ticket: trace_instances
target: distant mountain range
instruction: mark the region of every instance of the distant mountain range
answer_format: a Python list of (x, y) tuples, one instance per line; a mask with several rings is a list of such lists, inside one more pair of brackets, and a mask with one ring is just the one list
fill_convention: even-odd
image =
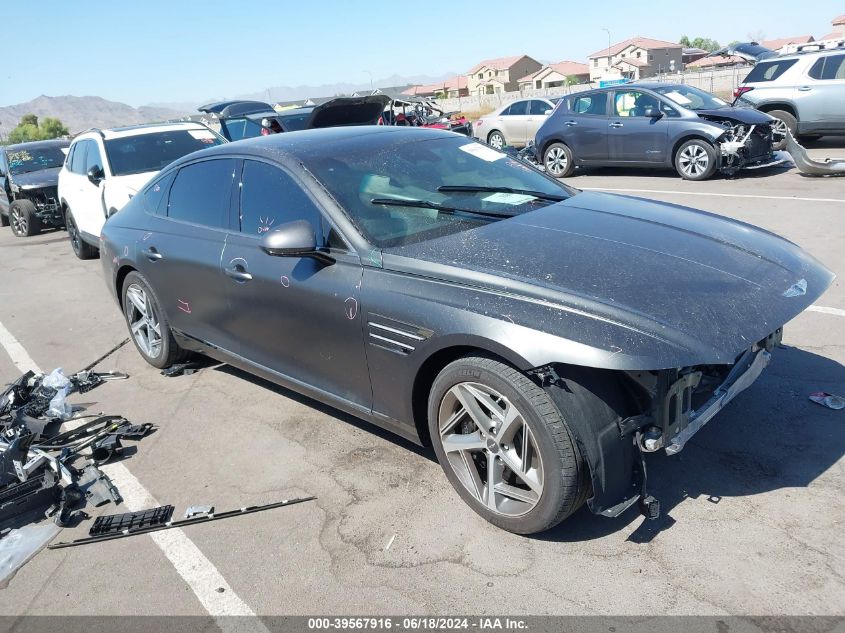
[(90, 96), (63, 96), (51, 97), (42, 95), (26, 103), (0, 107), (0, 136), (5, 137), (19, 123), (22, 116), (31, 113), (41, 118), (49, 116), (60, 119), (70, 132), (74, 133), (93, 127), (103, 128), (164, 120), (181, 117), (191, 111), (159, 107), (145, 106), (135, 108), (126, 104), (106, 100), (100, 97)]
[[(173, 119), (197, 112), (197, 105), (224, 99), (211, 97), (193, 102), (175, 102), (155, 103), (135, 108), (123, 103), (111, 101), (95, 96), (60, 96), (52, 97), (43, 95), (25, 103), (0, 107), (0, 137), (4, 137), (19, 123), (22, 116), (31, 113), (41, 118), (48, 116), (58, 118), (74, 133), (93, 127), (103, 128)], [(272, 103), (301, 100), (311, 97), (322, 97), (346, 94), (369, 89), (371, 85), (369, 81), (353, 83), (338, 83), (315, 86), (278, 86), (267, 88), (259, 92), (225, 97), (229, 99), (253, 99)], [(394, 75), (374, 81), (373, 87), (403, 87), (411, 85), (431, 84), (453, 77), (454, 72), (436, 76), (421, 75), (407, 76)]]

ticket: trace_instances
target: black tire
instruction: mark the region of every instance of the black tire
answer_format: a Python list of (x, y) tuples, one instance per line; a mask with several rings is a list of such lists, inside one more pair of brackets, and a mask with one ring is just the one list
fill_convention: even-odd
[(34, 204), (28, 200), (17, 200), (12, 202), (9, 208), (9, 218), (11, 225), (12, 232), (18, 237), (28, 237), (39, 234), (42, 226), (40, 218), (36, 217), (37, 210)]
[(99, 249), (92, 246), (83, 240), (80, 234), (74, 218), (69, 208), (65, 213), (65, 226), (68, 234), (71, 247), (75, 255), (82, 260), (89, 260), (99, 257)]
[[(187, 358), (189, 354), (179, 346), (174, 337), (167, 318), (156, 295), (146, 280), (140, 273), (133, 271), (125, 277), (121, 292), (121, 302), (130, 337), (139, 353), (150, 365), (160, 369), (166, 368)], [(157, 354), (148, 353), (132, 329), (132, 322), (134, 305), (127, 295), (130, 289), (141, 288), (147, 300), (147, 310), (155, 317), (160, 335), (160, 348)]]
[(502, 132), (498, 130), (493, 130), (488, 134), (487, 139), (487, 144), (496, 149), (501, 149), (506, 146), (507, 142)]
[(10, 224), (8, 215), (3, 215), (5, 214), (0, 213), (0, 227), (5, 227), (10, 225), (8, 224)]
[(718, 166), (718, 156), (715, 148), (708, 142), (702, 139), (692, 139), (682, 144), (675, 153), (674, 164), (677, 172), (683, 179), (693, 181), (701, 181), (706, 180), (714, 174)]
[(569, 176), (575, 171), (575, 164), (573, 154), (571, 150), (566, 144), (559, 142), (555, 142), (548, 146), (543, 155), (543, 165), (547, 173), (556, 178), (564, 178)]
[[(790, 112), (782, 110), (772, 110), (765, 113), (781, 122), (782, 122), (793, 136), (793, 137), (797, 136), (797, 132), (798, 122), (796, 117)], [(775, 137), (773, 144), (773, 150), (783, 150), (786, 146), (786, 136), (782, 132)], [(772, 132), (776, 132), (774, 128)]]
[[(586, 500), (589, 487), (588, 471), (566, 422), (547, 392), (519, 371), (495, 358), (471, 355), (456, 360), (443, 369), (435, 380), (429, 395), (428, 410), (429, 431), (438, 460), (451, 484), (466, 503), (476, 512), (492, 524), (513, 533), (530, 534), (544, 531), (556, 525), (577, 510)], [(481, 385), (501, 395), (519, 411), (523, 426), (527, 427), (539, 458), (539, 469), (542, 474), (541, 491), (530, 509), (515, 517), (492, 509), (480, 496), (485, 496), (488, 486), (482, 483), (486, 492), (477, 496), (462, 482), (443, 446), (440, 430), (441, 415), (451, 415), (447, 405), (453, 389), (462, 385)], [(491, 447), (488, 437), (486, 448), (476, 448), (477, 454), (455, 451), (459, 456), (458, 461), (480, 469), (487, 459), (506, 462), (503, 471), (508, 476), (515, 472), (508, 469), (505, 450), (516, 449), (516, 444)], [(461, 433), (478, 432), (470, 420), (470, 429), (463, 429)], [(512, 503), (505, 494), (504, 501)], [(493, 506), (499, 506), (494, 497)], [(474, 472), (481, 478), (479, 469)]]

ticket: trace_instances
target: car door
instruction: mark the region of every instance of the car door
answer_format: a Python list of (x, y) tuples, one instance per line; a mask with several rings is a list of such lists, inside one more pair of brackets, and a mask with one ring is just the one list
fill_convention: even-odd
[[(363, 270), (360, 260), (341, 240), (329, 238), (328, 221), (297, 179), (276, 164), (254, 160), (243, 160), (234, 231), (228, 237), (222, 259), (230, 308), (225, 327), (240, 341), (240, 355), (249, 361), (293, 380), (313, 386), (367, 408), (371, 406), (371, 391), (364, 347), (359, 299)], [(262, 239), (280, 226), (296, 220), (307, 220), (315, 229), (318, 247), (327, 249), (334, 262), (322, 261), (306, 256), (272, 256), (261, 249)]]
[(150, 230), (142, 235), (134, 247), (138, 249), (137, 258), (142, 273), (149, 281), (172, 327), (182, 333), (209, 345), (232, 351), (237, 339), (225, 330), (224, 323), (228, 308), (224, 278), (221, 267), (221, 256), (228, 231), (230, 207), (237, 159), (219, 158), (190, 163), (151, 185), (154, 195), (166, 189), (167, 197), (158, 207), (158, 212), (151, 217)]
[(551, 103), (538, 99), (534, 99), (529, 102), (528, 111), (528, 116), (526, 120), (526, 143), (533, 141), (539, 129), (547, 119), (554, 107)]
[(656, 111), (660, 110), (661, 100), (651, 93), (639, 90), (616, 90), (613, 95), (611, 113), (608, 128), (609, 152), (611, 161), (644, 163), (665, 162), (667, 155), (668, 132), (669, 126), (666, 116), (656, 117), (645, 116), (646, 108), (652, 108)]
[(9, 206), (9, 200), (7, 190), (9, 188), (8, 183), (8, 162), (6, 159), (5, 152), (0, 149), (0, 213), (4, 216), (8, 216)]
[(104, 168), (104, 162), (101, 150), (96, 140), (85, 140), (86, 146), (85, 162), (78, 181), (81, 188), (81, 196), (82, 204), (79, 209), (74, 209), (74, 215), (79, 229), (94, 238), (99, 238), (102, 227), (106, 219), (106, 212), (103, 200), (103, 180), (90, 180), (88, 174), (94, 169), (102, 173)]
[(497, 119), (500, 128), (504, 135), (508, 145), (513, 145), (520, 146), (526, 144), (526, 136), (529, 101), (525, 100), (513, 102)]
[(809, 80), (797, 86), (795, 90), (795, 99), (800, 117), (800, 128), (802, 132), (838, 132), (845, 131), (845, 54), (821, 56), (808, 70)]
[(561, 135), (564, 141), (572, 151), (576, 160), (587, 162), (598, 162), (608, 160), (608, 117), (607, 110), (608, 92), (597, 92), (584, 94), (569, 98), (569, 105), (568, 112), (558, 112), (555, 117), (562, 127)]

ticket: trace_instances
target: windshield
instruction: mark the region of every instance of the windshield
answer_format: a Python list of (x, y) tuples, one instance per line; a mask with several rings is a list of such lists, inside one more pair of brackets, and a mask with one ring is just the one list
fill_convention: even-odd
[(681, 106), (690, 110), (700, 110), (717, 109), (729, 107), (729, 103), (705, 91), (689, 86), (680, 85), (662, 86), (653, 90)]
[(105, 140), (105, 147), (113, 175), (117, 176), (158, 171), (175, 160), (195, 151), (220, 144), (222, 140), (209, 130), (203, 129), (192, 129), (188, 130), (174, 130), (142, 134)]
[(52, 168), (61, 167), (64, 161), (65, 155), (61, 147), (57, 146), (52, 147), (30, 148), (7, 151), (7, 157), (9, 164), (9, 170), (12, 175), (18, 175)]
[(333, 143), (331, 151), (315, 150), (301, 156), (305, 165), (343, 207), (360, 232), (376, 247), (388, 248), (422, 241), (467, 230), (527, 212), (569, 197), (577, 192), (527, 165), (485, 145), (459, 136), (421, 139), (403, 134), (382, 133), (355, 137)]

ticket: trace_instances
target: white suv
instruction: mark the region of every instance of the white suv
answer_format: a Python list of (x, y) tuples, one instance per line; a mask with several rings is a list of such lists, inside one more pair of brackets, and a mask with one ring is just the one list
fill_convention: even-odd
[(71, 144), (64, 164), (59, 174), (58, 194), (73, 252), (81, 259), (89, 259), (97, 256), (101, 229), (107, 218), (119, 211), (140, 188), (169, 163), (191, 152), (226, 142), (223, 138), (202, 124), (190, 122), (143, 125), (105, 130), (92, 129), (76, 136)]

